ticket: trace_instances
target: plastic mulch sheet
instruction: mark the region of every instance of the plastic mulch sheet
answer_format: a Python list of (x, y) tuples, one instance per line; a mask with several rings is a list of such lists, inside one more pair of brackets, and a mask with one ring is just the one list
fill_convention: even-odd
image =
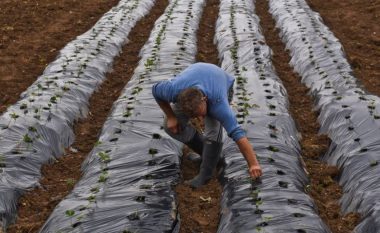
[(64, 149), (70, 146), (74, 140), (74, 135), (72, 127), (75, 121), (86, 116), (88, 101), (91, 95), (103, 80), (112, 63), (114, 57), (118, 54), (130, 31), (137, 21), (145, 15), (153, 5), (155, 1), (141, 0), (129, 1), (123, 0), (113, 8), (96, 23), (93, 28), (78, 37), (62, 49), (55, 61), (48, 65), (43, 74), (21, 95), (21, 99), (7, 110), (0, 118), (0, 156), (1, 160), (0, 187), (0, 223), (4, 229), (14, 220), (18, 198), (25, 190), (30, 189), (38, 185), (41, 165), (64, 154)]
[(270, 11), (275, 19), (280, 30), (282, 39), (292, 56), (291, 62), (296, 72), (300, 74), (304, 83), (310, 88), (312, 94), (316, 101), (315, 108), (320, 111), (319, 120), (321, 126), (320, 133), (327, 134), (332, 141), (331, 145), (327, 153), (323, 156), (323, 160), (340, 168), (341, 172), (339, 181), (343, 188), (343, 196), (341, 200), (341, 205), (343, 213), (357, 212), (362, 215), (363, 221), (353, 230), (358, 233), (376, 233), (380, 227), (380, 216), (377, 211), (380, 202), (379, 193), (379, 169), (378, 165), (380, 157), (380, 98), (366, 93), (358, 83), (347, 60), (341, 45), (338, 40), (324, 24), (319, 14), (311, 10), (304, 0), (295, 0), (287, 1), (281, 0), (279, 1), (270, 1)]
[(221, 176), (223, 187), (222, 202), (221, 207), (222, 211), (218, 232), (316, 232), (331, 232), (318, 215), (315, 205), (305, 191), (308, 180), (300, 154), (300, 146), (298, 142), (298, 134), (293, 121), (288, 112), (288, 103), (286, 91), (271, 65), (271, 50), (266, 44), (260, 30), (258, 17), (254, 13), (254, 6), (252, 1), (222, 0), (220, 6), (220, 13), (217, 23), (216, 39), (223, 69), (235, 76), (235, 80), (233, 104), (239, 122), (246, 130), (248, 139), (254, 147), (263, 170), (263, 176), (258, 180), (254, 181), (249, 177), (245, 160), (235, 143), (230, 139), (226, 139), (223, 153), (225, 166)]
[(176, 196), (173, 187), (179, 180), (179, 165), (182, 152), (182, 145), (166, 134), (163, 129), (163, 113), (155, 101), (151, 93), (151, 86), (158, 81), (170, 79), (195, 61), (196, 47), (196, 32), (204, 4), (201, 0), (186, 1), (182, 0), (172, 0), (162, 16), (156, 22), (149, 39), (140, 52), (141, 60), (132, 77), (120, 97), (113, 105), (113, 109), (102, 130), (98, 144), (94, 148), (83, 165), (84, 175), (73, 190), (55, 209), (43, 227), (40, 232), (118, 232), (179, 232), (179, 219), (177, 208)]

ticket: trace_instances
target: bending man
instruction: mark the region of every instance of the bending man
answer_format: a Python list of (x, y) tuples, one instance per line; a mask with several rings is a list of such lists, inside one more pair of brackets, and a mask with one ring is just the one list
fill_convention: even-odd
[[(234, 78), (220, 68), (214, 65), (205, 63), (197, 63), (190, 66), (172, 80), (159, 82), (152, 86), (152, 91), (153, 95), (158, 104), (166, 116), (164, 124), (165, 131), (172, 137), (184, 143), (197, 153), (201, 155), (201, 162), (199, 174), (194, 178), (187, 182), (190, 186), (197, 188), (206, 183), (212, 178), (213, 171), (217, 164), (222, 150), (222, 141), (223, 131), (222, 127), (224, 127), (228, 134), (237, 144), (241, 152), (247, 161), (249, 174), (254, 179), (262, 175), (262, 171), (254, 151), (246, 136), (244, 131), (238, 123), (235, 115), (229, 104), (232, 98)], [(205, 131), (204, 135), (200, 135), (195, 128), (189, 124), (189, 119), (196, 118), (204, 118), (205, 126)]]

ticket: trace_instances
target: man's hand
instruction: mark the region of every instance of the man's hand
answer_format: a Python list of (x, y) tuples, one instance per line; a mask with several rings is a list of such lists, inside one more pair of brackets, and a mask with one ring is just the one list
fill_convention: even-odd
[(253, 148), (246, 137), (242, 137), (237, 141), (236, 142), (241, 152), (244, 156), (247, 162), (248, 166), (249, 175), (250, 175), (252, 179), (256, 179), (262, 175), (262, 170), (260, 166)]
[(168, 116), (167, 121), (167, 128), (174, 134), (176, 134), (180, 132), (180, 129), (177, 118), (175, 117), (171, 117), (169, 118)]
[(157, 101), (158, 104), (165, 114), (166, 115), (167, 123), (166, 121), (168, 130), (174, 134), (175, 134), (179, 133), (181, 129), (180, 129), (176, 115), (175, 115), (171, 106), (169, 102), (163, 101)]
[(252, 179), (255, 179), (261, 176), (262, 174), (262, 170), (260, 166), (261, 165), (251, 165), (248, 170), (249, 170), (249, 173)]

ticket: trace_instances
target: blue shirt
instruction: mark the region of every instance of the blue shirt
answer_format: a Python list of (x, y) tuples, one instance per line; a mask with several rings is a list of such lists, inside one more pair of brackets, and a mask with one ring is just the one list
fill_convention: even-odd
[(207, 115), (219, 121), (226, 130), (229, 136), (235, 141), (239, 140), (241, 138), (246, 136), (244, 131), (238, 123), (235, 114), (229, 105), (228, 96), (228, 92), (234, 82), (234, 78), (216, 65), (204, 63), (195, 63), (187, 68), (175, 78), (171, 80), (159, 82), (153, 85), (152, 90), (154, 98), (158, 101), (165, 101), (171, 103), (176, 103), (179, 93), (183, 90), (190, 87), (195, 87), (202, 91), (207, 97)]

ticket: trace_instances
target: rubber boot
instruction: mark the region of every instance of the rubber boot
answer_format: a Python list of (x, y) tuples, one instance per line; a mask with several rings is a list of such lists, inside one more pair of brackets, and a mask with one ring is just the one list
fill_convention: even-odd
[(214, 141), (205, 141), (203, 150), (202, 155), (202, 161), (200, 166), (200, 170), (198, 175), (192, 179), (188, 181), (185, 181), (186, 184), (194, 188), (197, 188), (205, 184), (212, 178), (213, 172), (215, 168), (218, 163), (222, 149), (223, 143)]
[(202, 160), (200, 155), (202, 154), (203, 150), (203, 145), (204, 143), (201, 135), (196, 132), (193, 137), (190, 141), (185, 144), (195, 152), (190, 152), (187, 157), (190, 161), (197, 162), (201, 162), (201, 160)]

